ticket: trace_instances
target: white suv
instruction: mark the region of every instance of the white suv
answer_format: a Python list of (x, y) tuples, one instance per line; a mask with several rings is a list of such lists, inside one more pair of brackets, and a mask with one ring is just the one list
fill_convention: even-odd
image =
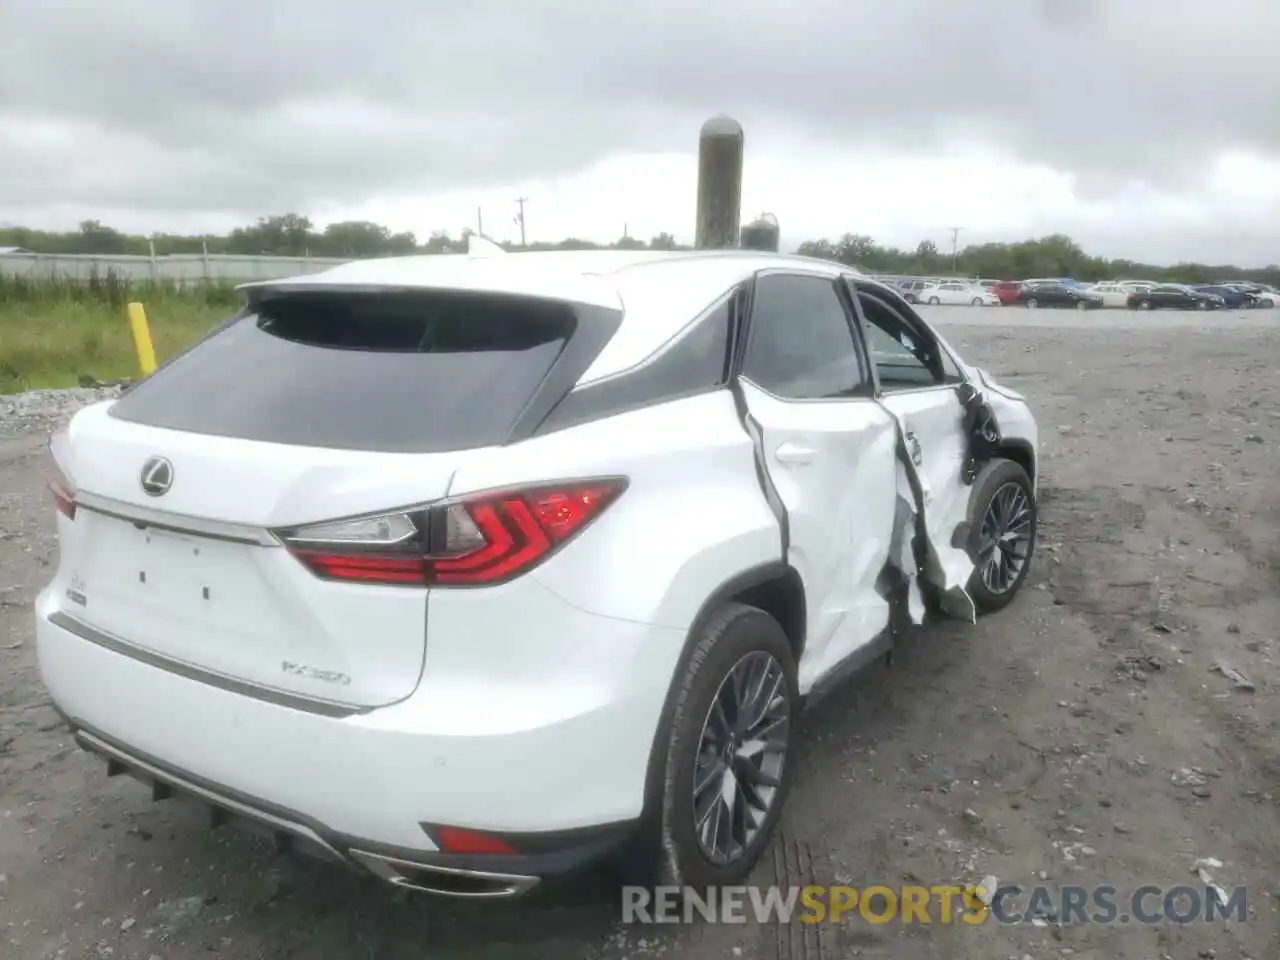
[(545, 878), (609, 856), (664, 881), (708, 886), (742, 879), (768, 842), (792, 775), (798, 710), (887, 650), (896, 629), (932, 617), (973, 618), (1008, 603), (1025, 579), (1036, 536), (1037, 431), (1024, 399), (966, 363), (890, 288), (826, 261), (730, 250), (722, 253), (585, 252), (423, 257), (357, 262), (305, 277), (246, 286), (246, 310), (115, 400), (82, 409), (51, 442), (61, 559), (36, 604), (43, 679), (80, 745), (152, 785), (156, 797), (187, 793), (209, 805), (215, 822), (236, 819), (405, 887), (462, 896), (515, 896)]

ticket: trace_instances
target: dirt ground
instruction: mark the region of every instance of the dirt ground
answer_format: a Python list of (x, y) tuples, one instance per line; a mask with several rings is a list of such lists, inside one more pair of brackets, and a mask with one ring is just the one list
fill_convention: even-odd
[[(174, 801), (156, 803), (131, 779), (112, 779), (60, 729), (37, 676), (30, 604), (54, 557), (51, 510), (42, 485), (41, 437), (0, 427), (0, 957), (192, 960), (197, 957), (375, 960), (398, 958), (594, 957), (895, 958), (1134, 960), (1273, 960), (1280, 955), (1280, 507), (1280, 313), (1213, 317), (936, 308), (931, 315), (964, 354), (1030, 396), (1042, 425), (1042, 532), (1030, 583), (1013, 607), (976, 625), (925, 628), (901, 645), (894, 660), (821, 705), (805, 721), (800, 771), (780, 836), (753, 878), (760, 883), (974, 884), (990, 873), (1003, 883), (1112, 885), (1120, 902), (1140, 885), (1204, 885), (1192, 871), (1202, 857), (1215, 883), (1248, 887), (1246, 922), (1174, 924), (874, 925), (857, 918), (834, 925), (622, 926), (616, 891), (594, 876), (523, 903), (483, 907), (400, 895), (339, 868), (278, 857), (255, 838), (207, 829), (198, 811)], [(1223, 659), (1255, 686), (1245, 692), (1211, 667)]]

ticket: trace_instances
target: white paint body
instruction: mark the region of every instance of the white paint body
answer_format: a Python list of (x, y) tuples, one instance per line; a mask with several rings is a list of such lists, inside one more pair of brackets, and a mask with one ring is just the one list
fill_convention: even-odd
[(917, 299), (924, 304), (958, 305), (997, 306), (1001, 305), (999, 298), (993, 291), (979, 285), (957, 282), (945, 282), (931, 285), (918, 292)]
[(1147, 288), (1139, 285), (1116, 283), (1097, 283), (1088, 288), (1089, 292), (1093, 293), (1101, 297), (1105, 307), (1118, 308), (1127, 306), (1129, 295)]
[[(927, 526), (946, 588), (963, 587), (973, 565), (949, 540), (969, 501), (958, 475), (965, 448), (955, 388), (932, 387), (873, 398), (790, 403), (743, 380), (741, 392), (762, 433), (765, 468), (788, 513), (791, 542), (784, 556), (780, 526), (761, 486), (754, 445), (728, 389), (649, 406), (501, 447), (432, 454), (398, 454), (298, 447), (161, 430), (111, 418), (108, 403), (85, 409), (70, 422), (64, 464), (86, 509), (58, 518), (60, 562), (36, 604), (40, 666), (52, 698), (73, 720), (219, 788), (294, 812), (337, 833), (406, 850), (433, 851), (422, 821), (493, 831), (550, 831), (632, 820), (642, 813), (648, 759), (682, 650), (703, 604), (735, 576), (767, 564), (791, 564), (807, 594), (807, 640), (798, 670), (803, 693), (886, 629), (890, 609), (874, 585), (879, 572), (904, 546), (897, 519), (904, 487), (894, 451), (899, 426), (919, 439)], [(627, 491), (577, 538), (530, 572), (504, 585), (476, 589), (406, 589), (319, 580), (282, 547), (269, 531), (512, 485), (607, 474), (629, 478)], [(625, 310), (624, 323), (581, 380), (587, 384), (634, 369), (662, 350), (705, 307), (763, 267), (848, 275), (840, 265), (734, 252), (721, 255), (579, 254), (420, 258), (352, 264), (296, 282), (477, 289), (569, 298)], [(1036, 447), (1036, 425), (1024, 401), (955, 358), (993, 405), (1005, 437)], [(177, 480), (162, 501), (143, 494), (138, 480), (142, 462), (158, 452), (173, 461)], [(350, 716), (326, 716), (270, 701), (267, 692), (359, 709)], [(54, 622), (61, 613), (84, 622), (138, 657), (92, 642)], [(348, 678), (338, 686), (281, 667), (286, 661)], [(181, 673), (187, 666), (244, 685), (239, 693)], [(181, 532), (139, 530), (133, 520), (160, 522)]]

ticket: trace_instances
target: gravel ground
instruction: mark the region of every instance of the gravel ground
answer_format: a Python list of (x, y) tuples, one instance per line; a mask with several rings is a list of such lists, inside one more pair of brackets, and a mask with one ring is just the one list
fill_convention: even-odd
[[(75, 405), (101, 393), (64, 392), (0, 399), (0, 956), (8, 958), (293, 958), (315, 960), (450, 957), (902, 958), (1133, 960), (1271, 960), (1280, 955), (1280, 643), (1280, 457), (1280, 313), (1210, 318), (935, 308), (931, 314), (961, 351), (1031, 397), (1043, 429), (1042, 535), (1029, 587), (1010, 609), (975, 626), (931, 627), (907, 639), (894, 660), (807, 717), (799, 777), (775, 848), (756, 871), (758, 883), (974, 883), (987, 874), (1022, 885), (1110, 884), (1123, 896), (1143, 884), (1199, 883), (1192, 869), (1204, 857), (1215, 883), (1249, 888), (1245, 923), (877, 926), (858, 920), (822, 927), (759, 925), (622, 927), (616, 900), (601, 878), (591, 877), (527, 903), (485, 907), (401, 896), (337, 868), (276, 857), (255, 838), (206, 829), (197, 810), (172, 802), (154, 804), (133, 780), (113, 780), (61, 730), (37, 678), (30, 603), (53, 563), (52, 519), (43, 488), (43, 434)], [(1211, 667), (1224, 659), (1253, 681), (1253, 691), (1239, 690)]]

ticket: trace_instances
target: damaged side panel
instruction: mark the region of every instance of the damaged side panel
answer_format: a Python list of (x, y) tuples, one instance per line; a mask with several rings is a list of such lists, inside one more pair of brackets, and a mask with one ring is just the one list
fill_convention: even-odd
[(744, 379), (738, 381), (750, 416), (768, 484), (785, 516), (787, 562), (799, 573), (806, 592), (806, 644), (799, 667), (801, 691), (806, 693), (815, 681), (872, 644), (889, 627), (889, 602), (879, 588), (884, 569), (890, 561), (897, 505), (896, 457), (897, 431), (893, 417), (871, 399), (793, 402), (777, 398)]

